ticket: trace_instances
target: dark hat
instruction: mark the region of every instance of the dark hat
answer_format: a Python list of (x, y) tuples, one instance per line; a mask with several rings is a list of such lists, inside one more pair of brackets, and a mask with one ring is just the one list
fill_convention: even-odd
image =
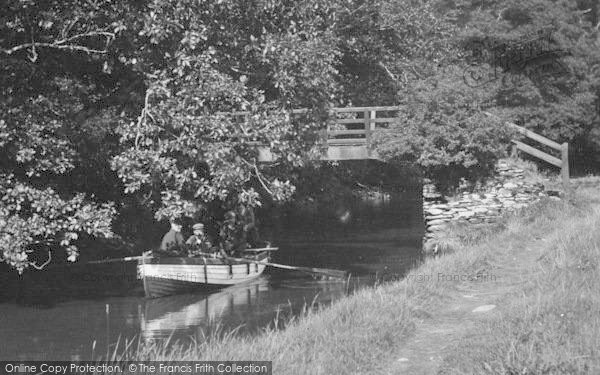
[(171, 220), (170, 218), (170, 223), (178, 225), (183, 225), (183, 223), (181, 219), (179, 218), (172, 218)]
[(194, 230), (199, 229), (204, 229), (204, 224), (200, 223), (197, 223), (192, 226), (193, 231)]

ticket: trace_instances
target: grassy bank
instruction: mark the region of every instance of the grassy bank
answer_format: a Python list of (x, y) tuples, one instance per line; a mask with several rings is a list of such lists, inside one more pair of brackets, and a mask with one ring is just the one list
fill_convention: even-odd
[[(417, 340), (423, 322), (436, 321), (449, 306), (461, 301), (465, 290), (496, 294), (494, 302), (498, 307), (486, 319), (476, 319), (474, 329), (454, 333), (457, 345), (445, 346), (439, 372), (451, 374), (477, 373), (520, 374), (559, 373), (593, 373), (600, 368), (600, 275), (598, 265), (600, 261), (600, 191), (583, 188), (564, 201), (547, 200), (504, 219), (500, 224), (484, 232), (471, 232), (467, 227), (456, 231), (461, 245), (455, 253), (428, 260), (411, 272), (409, 278), (360, 291), (316, 312), (307, 312), (302, 318), (289, 322), (285, 330), (270, 329), (255, 337), (240, 337), (233, 334), (217, 334), (191, 346), (168, 343), (135, 346), (124, 352), (119, 359), (152, 360), (273, 360), (274, 374), (305, 374), (394, 373), (400, 351)], [(458, 275), (463, 277), (449, 279), (446, 275)]]
[(538, 240), (539, 251), (534, 264), (524, 264), (522, 269), (529, 272), (521, 275), (522, 282), (507, 295), (500, 299), (501, 313), (476, 324), (477, 334), (461, 341), (445, 359), (441, 373), (448, 374), (483, 373), (502, 374), (600, 374), (600, 190), (585, 188), (574, 193), (566, 202), (547, 204), (530, 209), (524, 217), (508, 220), (508, 230), (487, 242), (492, 246), (488, 251), (502, 251), (509, 247), (516, 256), (527, 248), (518, 242), (531, 246), (531, 237)]

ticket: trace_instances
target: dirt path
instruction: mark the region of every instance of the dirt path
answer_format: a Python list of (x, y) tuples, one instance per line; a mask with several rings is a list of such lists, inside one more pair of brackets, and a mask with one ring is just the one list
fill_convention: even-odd
[(507, 249), (506, 253), (496, 256), (492, 263), (494, 267), (493, 274), (497, 277), (495, 282), (472, 282), (461, 284), (456, 292), (452, 295), (452, 299), (443, 309), (432, 312), (432, 316), (421, 322), (413, 336), (411, 336), (384, 373), (389, 374), (423, 374), (430, 375), (438, 373), (443, 360), (453, 346), (460, 345), (461, 339), (469, 335), (476, 334), (473, 329), (476, 321), (489, 318), (501, 313), (502, 300), (518, 285), (523, 283), (526, 276), (538, 271), (537, 262), (545, 241), (532, 238), (520, 244), (518, 248)]

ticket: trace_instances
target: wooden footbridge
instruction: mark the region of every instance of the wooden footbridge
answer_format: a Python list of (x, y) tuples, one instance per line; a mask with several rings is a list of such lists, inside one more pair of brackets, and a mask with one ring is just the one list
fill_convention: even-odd
[[(320, 136), (321, 144), (316, 146), (323, 150), (320, 154), (320, 159), (332, 161), (353, 160), (381, 160), (373, 146), (372, 135), (376, 130), (388, 128), (390, 124), (398, 120), (397, 113), (401, 108), (397, 106), (379, 106), (375, 107), (349, 107), (333, 108), (330, 112), (331, 117), (327, 124), (326, 128), (322, 130)], [(267, 147), (259, 147), (259, 161), (266, 162), (273, 161), (273, 157)], [(292, 113), (298, 114), (305, 113), (304, 109), (292, 110)]]
[[(320, 154), (320, 159), (332, 161), (355, 160), (381, 160), (373, 146), (372, 136), (375, 131), (388, 128), (390, 124), (399, 120), (397, 113), (401, 110), (401, 106), (378, 106), (374, 107), (347, 107), (333, 108), (330, 113), (331, 118), (327, 123), (326, 128), (321, 131), (321, 146), (325, 146)], [(540, 143), (545, 147), (556, 153), (557, 151), (561, 154), (557, 157), (525, 143), (520, 139), (513, 140), (514, 150), (523, 152), (560, 168), (563, 185), (567, 188), (569, 181), (569, 170), (568, 143), (560, 144), (520, 126), (510, 122), (504, 124), (514, 129), (524, 138)], [(274, 161), (274, 158), (267, 147), (258, 146), (259, 152), (259, 161), (264, 162)], [(307, 113), (307, 109), (297, 109), (292, 111), (293, 114)], [(248, 112), (236, 112), (232, 115), (241, 116), (247, 115)], [(484, 111), (487, 116), (495, 116)]]

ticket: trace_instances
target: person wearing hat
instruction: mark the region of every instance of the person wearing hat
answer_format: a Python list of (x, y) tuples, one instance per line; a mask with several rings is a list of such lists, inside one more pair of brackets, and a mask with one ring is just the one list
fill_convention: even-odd
[(199, 253), (208, 253), (212, 252), (212, 245), (207, 237), (204, 232), (204, 224), (200, 223), (197, 223), (192, 226), (193, 231), (193, 235), (189, 237), (185, 244), (191, 248), (188, 251), (189, 256), (193, 256)]
[(184, 237), (181, 232), (182, 226), (182, 221), (177, 218), (170, 220), (171, 227), (169, 231), (163, 236), (159, 250), (164, 255), (178, 255), (183, 248), (185, 243)]

